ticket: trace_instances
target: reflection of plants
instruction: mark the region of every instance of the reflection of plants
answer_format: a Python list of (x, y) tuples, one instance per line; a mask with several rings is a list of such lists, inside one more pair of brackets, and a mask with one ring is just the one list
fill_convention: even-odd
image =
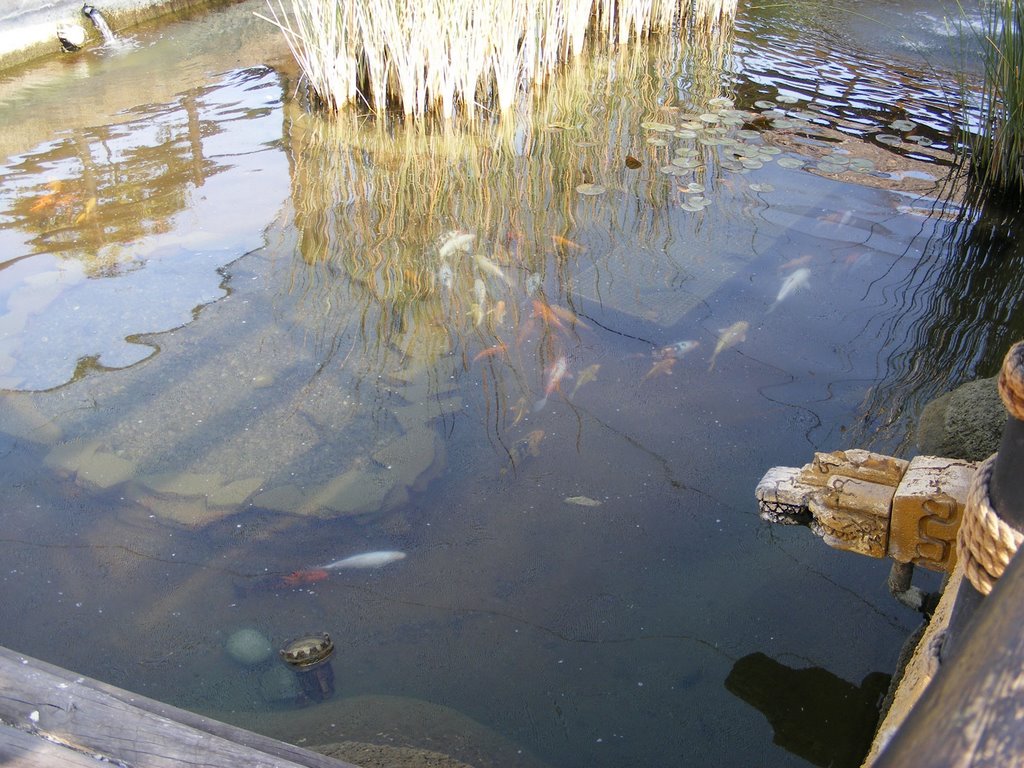
[(361, 96), (371, 108), (381, 114), (394, 102), (407, 115), (422, 117), (435, 106), (445, 118), (452, 117), (458, 104), (471, 117), (479, 103), (493, 104), (502, 115), (512, 110), (521, 89), (549, 78), (559, 64), (580, 54), (588, 29), (607, 46), (621, 45), (657, 32), (667, 33), (692, 18), (695, 26), (707, 31), (732, 20), (737, 0), (699, 0), (696, 4), (679, 0), (423, 0), (419, 3), (399, 0), (291, 0), (289, 13), (283, 0), (275, 0), (266, 19), (280, 28), (315, 96), (333, 111)]
[[(81, 259), (89, 275), (109, 275), (135, 267), (134, 257), (123, 245), (165, 230), (171, 217), (186, 207), (190, 189), (218, 170), (215, 163), (203, 156), (202, 140), (210, 135), (210, 127), (200, 120), (200, 104), (195, 94), (186, 94), (180, 104), (155, 117), (158, 122), (158, 141), (146, 146), (126, 146), (124, 125), (108, 126), (75, 132), (69, 140), (46, 146), (42, 152), (27, 157), (23, 169), (33, 180), (35, 186), (13, 200), (7, 214), (16, 220), (20, 228), (33, 234), (31, 242), (37, 252), (48, 252)], [(58, 168), (65, 178), (43, 182), (37, 180), (40, 167)], [(110, 147), (117, 147), (116, 161), (97, 161), (111, 153)], [(152, 123), (153, 113), (145, 118)]]
[(995, 191), (1019, 195), (1024, 191), (1024, 5), (1018, 0), (996, 0), (990, 4), (982, 47), (985, 76), (978, 108), (978, 131), (967, 133), (966, 142), (970, 155), (972, 177), (982, 195)]
[[(472, 371), (489, 393), (488, 400), (509, 423), (526, 416), (544, 385), (543, 369), (571, 351), (588, 329), (573, 319), (572, 261), (602, 259), (619, 242), (664, 253), (673, 237), (669, 212), (678, 180), (660, 172), (668, 149), (650, 144), (643, 122), (672, 118), (688, 106), (683, 83), (695, 76), (693, 58), (677, 36), (656, 36), (643, 45), (625, 45), (610, 54), (596, 52), (574, 59), (509, 119), (410, 122), (390, 128), (347, 110), (328, 116), (290, 102), (285, 109), (299, 255), (291, 282), (300, 299), (301, 320), (322, 340), (327, 358), (342, 352), (340, 338), (356, 339), (364, 377), (391, 376), (407, 360), (428, 369), (440, 388), (450, 386), (450, 378)], [(354, 303), (358, 310), (332, 317), (332, 308)], [(721, 83), (721, 66), (703, 80)], [(587, 187), (606, 191), (594, 197), (580, 192)]]

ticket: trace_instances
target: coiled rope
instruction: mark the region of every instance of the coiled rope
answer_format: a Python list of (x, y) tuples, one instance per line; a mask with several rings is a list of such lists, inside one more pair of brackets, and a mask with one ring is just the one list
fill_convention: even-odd
[[(980, 465), (972, 482), (957, 539), (958, 554), (963, 563), (965, 574), (976, 590), (983, 595), (989, 594), (1024, 539), (1024, 533), (1012, 527), (1000, 518), (992, 506), (989, 488), (997, 454), (993, 454)], [(1019, 342), (1011, 348), (1004, 359), (998, 381), (1001, 399), (1012, 417), (1024, 422), (1024, 342)]]

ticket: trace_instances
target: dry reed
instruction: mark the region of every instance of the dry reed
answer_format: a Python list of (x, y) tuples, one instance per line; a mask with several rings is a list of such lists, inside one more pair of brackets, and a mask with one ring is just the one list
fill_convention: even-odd
[(434, 109), (448, 119), (460, 108), (471, 117), (481, 103), (507, 114), (530, 85), (543, 83), (559, 65), (581, 53), (588, 32), (608, 46), (622, 45), (652, 34), (682, 29), (687, 23), (707, 29), (729, 21), (735, 14), (737, 0), (475, 0), (290, 0), (290, 12), (284, 0), (268, 0), (271, 15), (263, 17), (281, 29), (312, 91), (329, 109), (336, 110), (362, 96), (370, 108), (382, 116), (394, 105), (406, 115), (421, 118)]

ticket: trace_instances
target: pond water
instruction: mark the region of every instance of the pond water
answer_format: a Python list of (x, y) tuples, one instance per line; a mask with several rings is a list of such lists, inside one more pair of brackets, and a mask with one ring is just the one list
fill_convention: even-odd
[[(919, 404), (959, 375), (997, 364), (995, 341), (969, 320), (947, 332), (956, 349), (982, 334), (966, 363), (913, 389), (944, 307), (956, 207), (936, 201), (949, 168), (949, 102), (957, 96), (953, 43), (932, 5), (874, 4), (854, 19), (823, 16), (813, 4), (741, 12), (735, 32), (713, 45), (665, 41), (576, 61), (504, 124), (410, 130), (352, 114), (324, 121), (296, 99), (297, 73), (277, 33), (244, 2), (139, 31), (125, 46), (84, 52), (0, 76), (0, 470), (4, 491), (0, 545), (0, 643), (138, 692), (304, 745), (357, 740), (434, 749), (478, 766), (857, 765), (870, 737), (878, 699), (916, 618), (887, 595), (885, 563), (831, 551), (804, 530), (774, 529), (759, 521), (752, 488), (768, 466), (806, 464), (814, 451), (859, 446), (908, 453)], [(306, 631), (328, 631), (335, 640), (336, 697), (301, 709), (274, 659), (247, 667), (225, 652), (229, 637), (251, 627), (277, 646)], [(321, 569), (349, 554), (398, 550), (406, 557), (375, 569)]]

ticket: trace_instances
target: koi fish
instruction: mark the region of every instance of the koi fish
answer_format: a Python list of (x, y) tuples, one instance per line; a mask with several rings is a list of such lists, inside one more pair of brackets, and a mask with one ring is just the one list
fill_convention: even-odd
[(553, 244), (562, 248), (569, 250), (580, 251), (584, 251), (585, 247), (567, 238), (557, 235), (553, 235), (551, 236)]
[(480, 326), (486, 313), (486, 301), (487, 295), (485, 283), (479, 278), (474, 279), (474, 294), (475, 302), (471, 305), (471, 309), (474, 319), (474, 326)]
[(504, 342), (500, 342), (481, 351), (473, 358), (472, 362), (476, 362), (482, 359), (500, 354), (507, 354), (507, 346)]
[(575, 385), (572, 390), (569, 397), (572, 399), (580, 387), (585, 384), (596, 380), (598, 372), (600, 368), (600, 364), (592, 364), (583, 370), (578, 377)]
[(475, 262), (480, 270), (497, 278), (504, 282), (507, 286), (512, 287), (512, 281), (504, 271), (495, 263), (486, 256), (478, 253), (473, 256)]
[(805, 254), (805, 255), (793, 258), (778, 266), (778, 271), (784, 271), (808, 264), (813, 258), (813, 254)]
[(769, 307), (768, 312), (773, 311), (778, 304), (797, 290), (804, 288), (809, 288), (810, 269), (804, 267), (797, 269), (784, 280), (775, 300), (775, 302)]
[(382, 550), (363, 553), (337, 560), (323, 566), (318, 570), (327, 571), (346, 569), (357, 569), (378, 568), (388, 564), (402, 560), (406, 557), (406, 552)]
[(658, 375), (671, 375), (673, 366), (677, 362), (677, 358), (672, 356), (665, 356), (653, 364), (651, 368), (644, 377), (644, 381)]
[(561, 381), (568, 373), (568, 364), (564, 355), (558, 358), (555, 362), (546, 369), (545, 386), (544, 397), (537, 401), (534, 406), (534, 412), (540, 412), (546, 405), (549, 397), (559, 386)]
[(509, 452), (510, 458), (510, 462), (509, 466), (502, 468), (498, 473), (503, 476), (506, 475), (510, 469), (514, 471), (516, 466), (529, 457), (536, 457), (540, 455), (540, 445), (545, 436), (545, 431), (541, 429), (531, 431), (526, 437), (519, 440), (512, 446)]
[(506, 313), (506, 304), (504, 300), (499, 300), (492, 311), (496, 323), (499, 325), (503, 324)]
[(582, 322), (575, 313), (568, 309), (557, 305), (548, 304), (547, 307), (555, 316), (571, 324), (589, 330), (589, 326)]
[(447, 234), (438, 251), (440, 257), (444, 260), (448, 256), (458, 251), (465, 252), (469, 252), (476, 239), (475, 234), (456, 231), (452, 231)]
[(97, 201), (96, 197), (91, 197), (86, 203), (83, 212), (77, 216), (74, 223), (77, 225), (85, 221), (91, 217), (96, 207)]
[(695, 340), (683, 340), (670, 345), (665, 346), (652, 352), (652, 356), (656, 359), (661, 359), (670, 358), (679, 359), (700, 346), (700, 342)]
[(534, 316), (540, 319), (546, 325), (555, 328), (568, 335), (569, 331), (558, 316), (552, 309), (550, 305), (543, 301), (535, 299), (533, 300)]
[(330, 574), (325, 569), (315, 568), (313, 569), (298, 570), (281, 577), (281, 582), (288, 587), (293, 587), (304, 586), (317, 583), (328, 578)]
[(718, 342), (712, 356), (709, 367), (709, 372), (713, 370), (717, 356), (722, 351), (736, 345), (741, 342), (745, 341), (749, 325), (748, 321), (738, 321), (724, 329), (720, 329)]

